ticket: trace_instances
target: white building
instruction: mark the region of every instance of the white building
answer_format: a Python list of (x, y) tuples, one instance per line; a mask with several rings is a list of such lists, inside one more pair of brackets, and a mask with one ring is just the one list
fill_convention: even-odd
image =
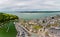
[(49, 29), (48, 33), (49, 31), (49, 36), (52, 37), (60, 37), (60, 29), (56, 29), (53, 28)]

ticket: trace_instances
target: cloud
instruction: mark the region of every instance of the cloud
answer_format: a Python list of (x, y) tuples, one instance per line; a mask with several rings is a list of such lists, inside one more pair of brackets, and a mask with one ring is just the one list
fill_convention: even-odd
[(11, 11), (22, 11), (27, 10), (25, 11), (30, 10), (48, 10), (46, 11), (55, 10), (60, 10), (60, 0), (0, 0), (0, 11), (5, 11), (3, 10), (8, 11), (8, 10)]

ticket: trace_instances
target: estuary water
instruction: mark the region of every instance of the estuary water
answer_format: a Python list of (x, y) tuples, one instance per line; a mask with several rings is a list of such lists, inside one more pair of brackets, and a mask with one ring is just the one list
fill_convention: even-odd
[(3, 12), (5, 13), (17, 15), (19, 18), (30, 19), (36, 19), (48, 16), (60, 15), (60, 12), (59, 12), (51, 13), (53, 12), (49, 13), (36, 13), (38, 12), (34, 13), (25, 13), (13, 12)]

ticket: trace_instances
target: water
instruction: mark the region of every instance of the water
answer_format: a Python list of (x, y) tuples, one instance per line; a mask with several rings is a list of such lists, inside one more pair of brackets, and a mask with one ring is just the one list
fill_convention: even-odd
[(53, 13), (55, 12), (51, 13), (53, 12), (49, 13), (51, 12), (47, 13), (25, 13), (13, 12), (3, 12), (5, 13), (17, 15), (18, 17), (26, 19), (36, 19), (48, 16), (52, 16), (55, 15), (60, 14), (60, 12), (57, 12)]

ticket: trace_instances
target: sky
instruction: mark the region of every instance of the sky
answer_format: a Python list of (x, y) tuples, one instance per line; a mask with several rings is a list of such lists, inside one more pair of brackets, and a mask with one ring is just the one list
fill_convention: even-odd
[(60, 0), (0, 0), (0, 11), (60, 11)]

